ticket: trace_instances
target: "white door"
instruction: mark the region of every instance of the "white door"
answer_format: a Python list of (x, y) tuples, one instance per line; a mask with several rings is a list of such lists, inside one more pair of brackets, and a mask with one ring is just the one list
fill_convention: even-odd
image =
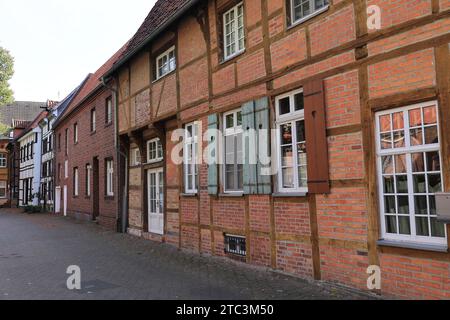
[(64, 196), (63, 200), (64, 208), (64, 216), (67, 216), (67, 186), (64, 186), (63, 196)]
[(164, 185), (163, 170), (161, 167), (160, 169), (150, 170), (147, 172), (148, 198), (148, 218), (149, 232), (151, 233), (163, 235), (164, 233)]
[(61, 209), (61, 187), (56, 187), (55, 190), (55, 213), (60, 213)]

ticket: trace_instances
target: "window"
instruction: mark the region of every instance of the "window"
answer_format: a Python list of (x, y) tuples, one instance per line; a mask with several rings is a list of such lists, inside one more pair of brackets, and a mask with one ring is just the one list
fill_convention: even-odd
[(224, 29), (223, 33), (224, 39), (224, 58), (229, 59), (237, 55), (245, 50), (245, 41), (244, 18), (244, 13), (243, 4), (241, 3), (226, 12), (223, 16), (223, 23)]
[(238, 255), (242, 256), (246, 256), (246, 238), (244, 237), (229, 235), (225, 234), (225, 253), (229, 253)]
[(79, 194), (79, 179), (78, 168), (74, 168), (73, 175), (73, 194), (76, 198)]
[(65, 163), (65, 167), (64, 170), (65, 168), (65, 172), (64, 175), (66, 180), (68, 177), (68, 162), (66, 159)]
[(74, 138), (73, 136), (74, 140), (74, 143), (77, 144), (78, 142), (78, 125), (76, 122), (74, 125)]
[(297, 24), (308, 19), (309, 18), (324, 11), (328, 8), (329, 2), (328, 0), (287, 0), (290, 1), (291, 13), (291, 24)]
[(243, 151), (242, 147), (243, 143), (242, 118), (241, 110), (237, 110), (224, 114), (224, 154), (225, 158), (224, 165), (224, 174), (225, 180), (224, 188), (225, 192), (242, 192), (243, 188)]
[(304, 114), (304, 107), (303, 90), (300, 89), (278, 97), (276, 99), (276, 110), (277, 142), (278, 164), (279, 171), (278, 174), (278, 188), (279, 192), (307, 192), (307, 159)]
[(147, 142), (147, 163), (151, 163), (158, 162), (163, 160), (163, 153), (162, 146), (161, 142), (159, 138), (157, 138)]
[(105, 123), (108, 124), (112, 123), (112, 116), (113, 118), (112, 111), (112, 98), (110, 97), (106, 99), (105, 114)]
[(198, 163), (197, 159), (198, 153), (198, 132), (199, 128), (197, 123), (193, 123), (186, 125), (185, 129), (184, 150), (184, 159), (185, 193), (197, 193), (198, 189)]
[(6, 199), (7, 191), (7, 182), (5, 181), (0, 181), (0, 198), (4, 199), (5, 197)]
[(0, 153), (0, 168), (6, 168), (7, 166), (7, 155), (3, 153)]
[(113, 160), (109, 159), (110, 160), (106, 160), (106, 195), (109, 196), (114, 196), (113, 181), (114, 168), (113, 167)]
[(68, 129), (66, 129), (65, 132), (65, 154), (67, 157), (68, 153)]
[(132, 148), (131, 151), (131, 166), (137, 166), (141, 164), (141, 157), (139, 148)]
[(398, 109), (381, 112), (376, 115), (377, 157), (382, 234), (384, 239), (443, 245), (447, 244), (445, 225), (436, 221), (436, 214), (435, 193), (443, 191), (443, 187), (437, 106), (436, 102), (429, 102)]
[(90, 164), (87, 164), (86, 167), (86, 196), (91, 196), (91, 176), (92, 168)]
[(95, 108), (91, 110), (91, 124), (90, 122), (91, 127), (91, 131), (92, 133), (96, 131), (96, 112)]
[(159, 56), (158, 56), (156, 60), (157, 70), (156, 80), (157, 80), (163, 77), (176, 69), (175, 47), (173, 46), (165, 52)]

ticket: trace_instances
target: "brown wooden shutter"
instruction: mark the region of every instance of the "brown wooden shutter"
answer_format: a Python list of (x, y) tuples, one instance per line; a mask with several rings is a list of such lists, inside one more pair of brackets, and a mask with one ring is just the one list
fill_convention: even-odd
[(326, 124), (325, 103), (323, 81), (322, 79), (312, 81), (304, 85), (305, 119), (305, 129), (308, 165), (308, 192), (314, 194), (325, 194), (330, 193), (329, 171), (327, 138), (326, 133)]

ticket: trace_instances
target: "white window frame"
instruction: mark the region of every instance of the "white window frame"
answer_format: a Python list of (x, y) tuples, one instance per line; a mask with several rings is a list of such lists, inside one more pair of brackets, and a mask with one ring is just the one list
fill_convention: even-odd
[(0, 181), (0, 190), (4, 189), (4, 196), (0, 196), (0, 199), (6, 199), (7, 197), (7, 182), (5, 181)]
[(74, 143), (77, 144), (78, 142), (78, 123), (75, 123), (74, 126)]
[[(241, 2), (223, 14), (223, 47), (224, 59), (225, 61), (231, 59), (245, 51), (245, 40), (246, 36), (245, 34), (244, 11), (244, 7), (243, 2)], [(233, 53), (230, 47), (230, 52), (231, 53), (227, 54), (227, 47), (231, 46), (234, 42), (235, 47), (235, 51)], [(230, 17), (230, 15), (233, 15), (233, 19), (230, 18), (229, 22), (227, 24), (227, 17)], [(239, 37), (239, 31), (242, 27), (242, 37)], [(243, 14), (239, 15), (239, 8), (242, 8), (242, 13)], [(227, 26), (230, 25), (230, 32), (227, 32)], [(243, 43), (242, 48), (240, 48), (240, 43), (241, 39)], [(242, 25), (240, 28), (239, 24), (241, 18)], [(230, 42), (227, 41), (228, 36), (230, 37)]]
[(65, 169), (64, 175), (65, 179), (68, 179), (68, 173), (69, 175), (68, 170), (68, 160), (65, 160), (65, 165), (64, 169)]
[[(186, 125), (185, 128), (184, 151), (183, 153), (184, 161), (184, 176), (185, 194), (198, 194), (198, 160), (199, 130), (199, 122), (194, 122)], [(192, 137), (189, 133), (188, 127), (192, 129)], [(192, 176), (191, 184), (189, 184), (189, 176)], [(189, 161), (189, 157), (188, 159), (189, 151), (192, 157)], [(190, 169), (192, 174), (188, 175), (189, 169)]]
[(91, 120), (90, 118), (91, 124), (91, 133), (97, 132), (96, 131), (96, 109), (94, 108), (92, 109), (91, 110)]
[(318, 15), (327, 10), (328, 10), (329, 6), (329, 0), (323, 0), (328, 2), (327, 4), (322, 7), (318, 9), (315, 9), (315, 0), (307, 0), (303, 2), (309, 1), (310, 8), (314, 8), (314, 10), (309, 14), (299, 19), (295, 20), (294, 0), (289, 0), (290, 2), (290, 7), (291, 27), (302, 23), (312, 18), (313, 17)]
[[(156, 58), (156, 80), (158, 80), (166, 76), (176, 70), (177, 66), (176, 55), (175, 50), (175, 46), (173, 46), (161, 54)], [(162, 63), (160, 67), (160, 61), (162, 61), (165, 57), (166, 59), (166, 63)], [(172, 54), (173, 52), (173, 62), (171, 62), (170, 57), (171, 52)], [(166, 70), (163, 68), (167, 67), (167, 69)], [(162, 71), (161, 73), (159, 72)]]
[(112, 98), (110, 97), (106, 99), (106, 124), (111, 124), (112, 122), (113, 115), (112, 114)]
[(3, 153), (0, 153), (0, 168), (6, 168), (7, 166), (7, 154)]
[[(301, 88), (276, 97), (275, 99), (276, 115), (277, 145), (276, 144), (277, 160), (277, 168), (279, 168), (277, 176), (278, 186), (278, 192), (283, 193), (308, 193), (308, 187), (300, 187), (298, 179), (298, 170), (299, 166), (297, 152), (298, 145), (296, 127), (296, 122), (299, 121), (305, 120), (304, 113), (304, 109), (295, 111), (295, 101), (294, 99), (296, 95), (303, 93), (303, 88)], [(281, 146), (281, 142), (282, 140), (280, 127), (286, 124), (291, 124), (292, 130), (293, 166), (294, 184), (294, 188), (287, 188), (283, 187), (282, 157)], [(290, 112), (286, 114), (280, 115), (280, 101), (285, 99), (289, 97), (290, 103)]]
[[(161, 141), (159, 138), (155, 138), (148, 141), (147, 142), (147, 162), (148, 164), (155, 163), (162, 161), (164, 158), (163, 150)], [(152, 144), (154, 144), (156, 149), (155, 151), (156, 157), (152, 158), (151, 154), (153, 150), (153, 149), (150, 148)]]
[(79, 171), (77, 167), (73, 169), (74, 178), (74, 196), (77, 197), (79, 196)]
[(91, 177), (92, 167), (89, 163), (87, 166), (86, 164), (86, 196), (90, 197), (91, 195)]
[[(445, 238), (432, 237), (429, 223), (429, 229), (430, 236), (423, 236), (417, 235), (416, 224), (416, 220), (415, 207), (410, 205), (414, 203), (414, 194), (413, 175), (411, 154), (415, 153), (434, 152), (438, 151), (440, 159), (441, 184), (442, 190), (445, 190), (443, 175), (441, 142), (439, 112), (439, 106), (437, 101), (431, 101), (422, 103), (411, 105), (379, 112), (375, 114), (376, 122), (376, 130), (377, 166), (378, 192), (380, 211), (380, 215), (381, 235), (384, 240), (389, 240), (399, 242), (404, 242), (422, 245), (436, 245), (446, 247), (448, 234), (446, 228), (444, 228)], [(406, 154), (407, 171), (408, 181), (409, 214), (411, 235), (404, 235), (387, 233), (386, 226), (386, 219), (384, 198), (385, 195), (383, 185), (382, 157), (400, 155)], [(438, 143), (415, 146), (410, 146), (410, 136), (409, 111), (413, 109), (427, 107), (435, 105), (436, 111)], [(380, 117), (384, 115), (389, 115), (399, 112), (404, 112), (404, 131), (405, 147), (386, 149), (381, 149), (380, 128)], [(395, 191), (395, 198), (399, 194)], [(432, 195), (432, 193), (427, 193), (427, 196)], [(394, 216), (399, 217), (398, 212)], [(391, 128), (392, 133), (395, 130)]]
[[(224, 113), (223, 116), (223, 167), (222, 171), (224, 192), (231, 194), (235, 193), (236, 194), (242, 194), (244, 190), (242, 189), (233, 189), (229, 190), (226, 181), (226, 163), (227, 165), (226, 158), (226, 136), (235, 136), (239, 134), (243, 134), (243, 129), (242, 124), (240, 125), (237, 124), (238, 114), (240, 112), (242, 117), (242, 109), (239, 108), (229, 112)], [(234, 116), (234, 120), (233, 128), (226, 128), (226, 120), (227, 116), (233, 114)], [(244, 156), (244, 150), (242, 150), (242, 161)], [(244, 147), (242, 140), (242, 148)], [(235, 181), (236, 183), (239, 181)]]
[(137, 166), (141, 164), (141, 158), (140, 151), (138, 147), (133, 147), (135, 148), (131, 148), (131, 166)]
[(106, 195), (110, 197), (114, 196), (114, 187), (113, 183), (114, 173), (114, 163), (112, 159), (108, 159), (107, 161), (106, 159)]

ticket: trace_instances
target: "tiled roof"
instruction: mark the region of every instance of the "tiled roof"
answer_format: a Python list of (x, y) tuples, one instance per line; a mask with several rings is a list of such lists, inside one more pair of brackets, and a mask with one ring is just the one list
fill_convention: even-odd
[(101, 77), (105, 72), (111, 68), (114, 63), (118, 60), (127, 47), (128, 43), (127, 43), (118, 51), (104, 64), (93, 74), (89, 74), (87, 78), (84, 82), (78, 93), (68, 106), (64, 111), (61, 117), (58, 122), (62, 120), (75, 109), (79, 107), (84, 101), (100, 87), (102, 86)]
[[(138, 30), (130, 41), (128, 46), (116, 64), (121, 65), (130, 58), (153, 36), (162, 31), (161, 28), (165, 26), (186, 8), (187, 9), (200, 0), (158, 0)], [(113, 71), (113, 67), (111, 70), (106, 70), (104, 76), (108, 76)]]
[(0, 107), (0, 123), (10, 126), (12, 125), (13, 120), (20, 121), (33, 121), (40, 112), (42, 112), (42, 107), (46, 107), (46, 102), (15, 101), (13, 104)]
[(29, 132), (38, 126), (39, 122), (43, 119), (48, 115), (48, 111), (42, 111), (25, 129), (15, 140), (19, 140)]

